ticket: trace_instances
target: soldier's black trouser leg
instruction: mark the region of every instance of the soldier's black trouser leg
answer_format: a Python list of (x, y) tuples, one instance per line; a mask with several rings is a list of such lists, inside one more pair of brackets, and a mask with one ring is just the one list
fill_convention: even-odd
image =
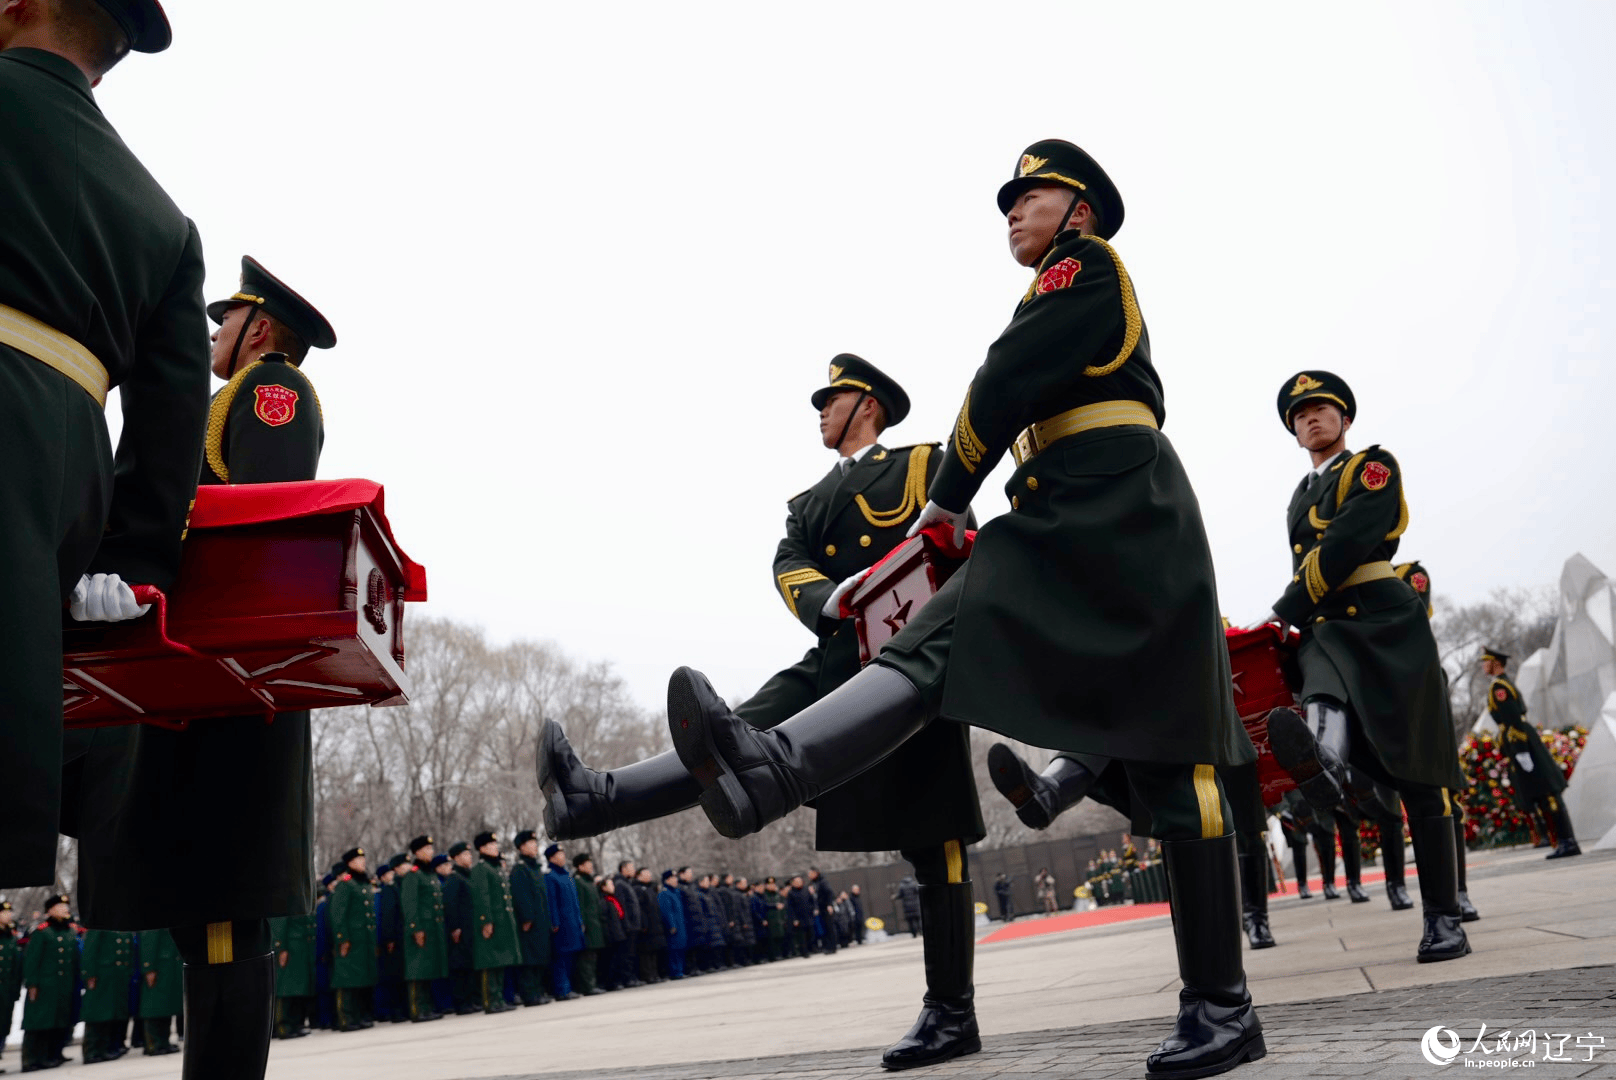
[(1456, 800), (1452, 802), (1452, 819), (1454, 823), (1458, 889), (1458, 898), (1462, 922), (1479, 921), (1479, 912), (1469, 898), (1467, 888), (1467, 849), (1465, 823), (1466, 809)]
[(1556, 839), (1554, 850), (1545, 858), (1552, 859), (1581, 855), (1580, 846), (1577, 841), (1571, 819), (1560, 796), (1548, 794), (1539, 800), (1538, 804), (1545, 818), (1552, 822)]
[(172, 935), (184, 962), (185, 1033), (182, 1072), (183, 1080), (260, 1080), (264, 1074), (274, 1027), (275, 978), (273, 953), (266, 919), (173, 928)]
[(1361, 886), (1362, 854), (1358, 823), (1345, 813), (1338, 811), (1333, 811), (1340, 843), (1343, 868), (1347, 894), (1353, 903), (1368, 902), (1369, 898)]
[(1434, 962), (1454, 959), (1468, 954), (1471, 950), (1462, 927), (1458, 893), (1456, 843), (1446, 789), (1408, 783), (1398, 787), (1407, 810), (1418, 870), (1425, 930), (1416, 955), (1419, 962)]
[(478, 1011), (476, 975), (475, 971), (469, 968), (455, 968), (450, 971), (451, 991), (456, 1014), (465, 1014)]
[(1276, 944), (1271, 931), (1268, 917), (1267, 866), (1267, 850), (1262, 835), (1243, 831), (1236, 836), (1242, 901), (1242, 921), (1251, 949), (1271, 948)]
[(965, 844), (950, 840), (940, 847), (901, 853), (913, 865), (919, 886), (923, 931), (923, 954), (927, 987), (919, 1017), (906, 1035), (884, 1052), (881, 1064), (888, 1069), (902, 1069), (935, 1063), (981, 1050), (981, 1044), (974, 1009), (974, 903)]
[(1340, 894), (1335, 886), (1336, 844), (1336, 836), (1332, 821), (1325, 810), (1320, 812), (1308, 829), (1320, 864), (1322, 891), (1326, 899), (1338, 899)]

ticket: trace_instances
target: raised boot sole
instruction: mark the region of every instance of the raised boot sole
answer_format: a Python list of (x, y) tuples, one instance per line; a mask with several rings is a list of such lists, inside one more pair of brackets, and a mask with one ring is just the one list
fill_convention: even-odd
[(1343, 786), (1319, 757), (1317, 742), (1306, 721), (1292, 710), (1274, 709), (1268, 716), (1269, 745), (1275, 760), (1292, 778), (1308, 803), (1316, 810), (1327, 810), (1343, 804), (1344, 798)]
[(758, 814), (737, 775), (721, 754), (694, 681), (694, 673), (681, 666), (670, 678), (668, 697), (670, 728), (676, 752), (682, 764), (703, 788), (699, 803), (716, 831), (728, 838), (737, 839), (758, 832)]
[(1049, 827), (1051, 821), (1036, 792), (1037, 778), (1010, 748), (1001, 743), (990, 748), (988, 759), (990, 774), (996, 789), (1011, 803), (1021, 821), (1028, 827), (1041, 830)]

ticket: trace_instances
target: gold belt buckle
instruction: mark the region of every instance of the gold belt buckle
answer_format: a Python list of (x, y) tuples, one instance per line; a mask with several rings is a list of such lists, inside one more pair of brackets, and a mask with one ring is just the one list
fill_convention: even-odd
[(1042, 448), (1036, 429), (1036, 425), (1030, 425), (1021, 432), (1016, 438), (1013, 445), (1015, 457), (1018, 465), (1023, 464), (1037, 454)]

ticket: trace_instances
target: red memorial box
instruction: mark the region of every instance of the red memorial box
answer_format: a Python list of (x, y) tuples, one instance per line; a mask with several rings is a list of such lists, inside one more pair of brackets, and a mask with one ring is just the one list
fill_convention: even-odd
[(904, 542), (873, 567), (863, 581), (843, 601), (854, 613), (861, 663), (868, 663), (885, 642), (902, 630), (913, 616), (964, 562), (976, 534), (968, 531), (964, 550), (954, 553), (928, 531)]
[(124, 623), (68, 623), (64, 635), (64, 717), (68, 728), (141, 722), (178, 727), (197, 717), (272, 713), (355, 704), (392, 705), (408, 700), (403, 631), (404, 604), (426, 599), (425, 571), (400, 550), (384, 513), (382, 486), (368, 480), (340, 480), (199, 488), (177, 582), (169, 596), (137, 584), (136, 596), (155, 605), (144, 617)]
[(1258, 753), (1258, 774), (1264, 805), (1272, 808), (1295, 784), (1274, 759), (1268, 744), (1267, 717), (1272, 708), (1295, 706), (1294, 654), (1298, 635), (1287, 633), (1275, 625), (1266, 625), (1252, 630), (1228, 629), (1225, 639), (1229, 648), (1235, 705), (1248, 734)]

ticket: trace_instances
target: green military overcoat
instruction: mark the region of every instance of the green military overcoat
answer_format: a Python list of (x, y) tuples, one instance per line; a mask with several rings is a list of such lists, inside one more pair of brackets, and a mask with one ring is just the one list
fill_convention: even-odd
[(1284, 620), (1302, 630), (1298, 658), (1303, 683), (1302, 698), (1327, 697), (1348, 707), (1369, 739), (1352, 745), (1352, 763), (1382, 783), (1400, 780), (1446, 788), (1464, 787), (1442, 670), (1424, 601), (1406, 582), (1396, 577), (1390, 563), (1409, 520), (1401, 470), (1392, 454), (1377, 445), (1356, 454), (1345, 450), (1321, 473), (1309, 473), (1293, 495), (1287, 513), (1294, 577), (1272, 609)]
[(473, 913), (473, 967), (478, 970), (520, 965), (521, 961), (510, 883), (501, 859), (481, 856), (471, 870), (470, 884)]
[(154, 1019), (180, 1015), (183, 1008), (183, 961), (169, 931), (165, 929), (140, 931), (137, 938), (140, 972), (139, 1016), (144, 1019)]
[[(837, 583), (879, 561), (905, 540), (907, 529), (925, 503), (927, 486), (939, 467), (939, 450), (933, 443), (888, 449), (878, 443), (867, 450), (845, 474), (836, 466), (812, 487), (789, 500), (785, 532), (773, 562), (774, 584), (789, 612), (819, 639), (797, 664), (778, 673), (735, 711), (754, 727), (772, 728), (821, 698), (859, 672), (859, 648), (853, 619), (826, 619), (821, 609)], [(974, 843), (985, 835), (973, 774), (966, 728), (945, 721), (928, 726), (881, 763), (816, 799), (816, 849), (856, 851), (922, 849), (953, 840)]]
[[(404, 925), (404, 948), (405, 979), (413, 981), (445, 978), (448, 973), (442, 890), (435, 872), (429, 863), (417, 861), (399, 879), (400, 898)], [(419, 932), (423, 937), (423, 942), (417, 945), (416, 936)]]
[(593, 876), (580, 872), (575, 872), (574, 876), (584, 934), (584, 948), (597, 950), (604, 947), (605, 941), (600, 912), (600, 895)]
[(1043, 449), (1020, 463), (1004, 488), (1012, 510), (983, 524), (969, 561), (876, 657), (908, 677), (943, 717), (987, 728), (1046, 748), (1156, 763), (1231, 764), (1255, 759), (1233, 705), (1229, 664), (1209, 547), (1195, 494), (1170, 442), (1158, 430), (1166, 410), (1133, 286), (1117, 252), (1102, 238), (1063, 232), (972, 381), (929, 497), (946, 509), (961, 513), (1024, 429), (1084, 406), (1083, 430), (1051, 433)]
[(80, 952), (75, 930), (70, 921), (47, 920), (36, 928), (30, 936), (24, 956), (23, 982), (25, 998), (22, 1025), (23, 1031), (65, 1029), (73, 1025), (77, 1005)]
[(90, 929), (85, 932), (82, 955), (82, 975), (85, 986), (82, 1004), (81, 1019), (87, 1023), (126, 1020), (129, 1014), (129, 988), (134, 966), (134, 937), (133, 933)]
[[(332, 946), (331, 985), (333, 989), (374, 988), (378, 980), (376, 916), (372, 886), (368, 876), (350, 871), (342, 874), (332, 887), (329, 915)], [(344, 944), (348, 946), (345, 956), (342, 951)]]
[(1527, 707), (1517, 687), (1505, 676), (1494, 676), (1489, 686), (1487, 703), (1490, 717), (1499, 726), (1499, 745), (1509, 764), (1511, 782), (1517, 793), (1528, 802), (1558, 794), (1566, 789), (1567, 783), (1563, 771), (1543, 743), (1536, 725), (1526, 719)]
[(311, 997), (317, 994), (316, 971), (316, 920), (313, 914), (305, 914), (270, 918), (269, 923), (276, 963), (276, 997)]

